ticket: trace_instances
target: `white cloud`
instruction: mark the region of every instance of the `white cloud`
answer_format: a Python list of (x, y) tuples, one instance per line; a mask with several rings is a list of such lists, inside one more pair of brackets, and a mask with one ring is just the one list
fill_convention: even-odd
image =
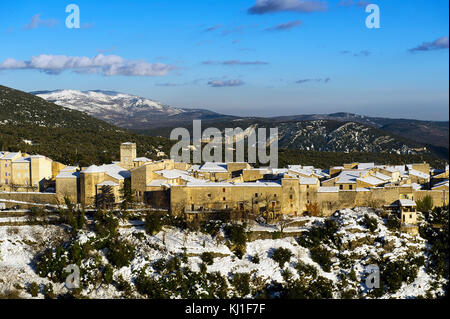
[(93, 57), (57, 55), (49, 55), (44, 54), (31, 57), (29, 61), (22, 61), (11, 58), (7, 59), (0, 63), (0, 69), (35, 69), (50, 74), (58, 74), (66, 70), (71, 70), (77, 73), (94, 74), (101, 74), (107, 76), (121, 75), (130, 76), (163, 76), (168, 74), (174, 67), (163, 63), (150, 63), (140, 60), (128, 60), (116, 55), (106, 55), (100, 54)]
[(58, 24), (58, 21), (55, 19), (42, 19), (40, 18), (40, 14), (35, 14), (32, 18), (30, 22), (30, 23), (24, 25), (23, 28), (23, 29), (28, 30), (35, 29), (41, 26), (52, 27), (57, 24)]
[(326, 1), (304, 0), (256, 0), (256, 2), (251, 8), (247, 9), (250, 14), (262, 14), (278, 12), (287, 11), (301, 12), (305, 12), (326, 11), (328, 8), (328, 4)]

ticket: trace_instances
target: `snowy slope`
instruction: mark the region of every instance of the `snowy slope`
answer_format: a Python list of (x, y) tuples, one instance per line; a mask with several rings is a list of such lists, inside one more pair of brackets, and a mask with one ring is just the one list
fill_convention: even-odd
[(57, 90), (53, 91), (31, 92), (34, 94), (58, 105), (85, 112), (92, 115), (102, 114), (111, 112), (126, 115), (131, 115), (137, 112), (162, 113), (168, 116), (184, 112), (183, 110), (167, 106), (155, 101), (148, 99), (132, 95), (110, 91), (92, 90), (88, 91), (68, 90)]

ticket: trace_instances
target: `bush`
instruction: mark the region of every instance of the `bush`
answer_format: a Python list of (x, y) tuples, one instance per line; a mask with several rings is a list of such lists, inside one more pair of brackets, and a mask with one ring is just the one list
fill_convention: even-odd
[(55, 297), (55, 295), (53, 290), (53, 286), (50, 282), (49, 284), (45, 285), (43, 291), (44, 297), (47, 299), (54, 299)]
[(313, 265), (306, 264), (300, 260), (299, 260), (295, 268), (300, 278), (304, 278), (311, 277), (311, 279), (316, 279), (317, 277), (317, 272), (318, 274), (316, 267), (312, 266)]
[(208, 252), (205, 252), (201, 254), (201, 258), (203, 262), (204, 262), (208, 265), (212, 265), (214, 261), (214, 257), (212, 253)]
[(145, 221), (145, 230), (148, 234), (152, 235), (156, 234), (161, 231), (163, 225), (160, 214), (150, 214), (146, 216)]
[(239, 246), (237, 247), (233, 250), (233, 251), (237, 258), (238, 257), (239, 259), (243, 259), (242, 258), (245, 252), (243, 248)]
[(386, 226), (389, 230), (393, 231), (398, 230), (401, 228), (401, 220), (393, 214), (389, 214), (386, 220)]
[(108, 264), (108, 265), (105, 266), (103, 273), (103, 279), (106, 284), (112, 284), (113, 282), (113, 270), (112, 266)]
[(422, 212), (428, 212), (432, 210), (433, 208), (433, 200), (431, 196), (429, 194), (421, 199), (417, 199), (416, 202), (417, 207), (417, 211)]
[(370, 231), (373, 232), (377, 229), (378, 225), (376, 218), (371, 217), (367, 214), (366, 213), (363, 217), (363, 220), (359, 224), (365, 227)]
[(326, 241), (334, 242), (335, 240), (334, 235), (339, 228), (338, 224), (335, 220), (327, 219), (322, 225), (311, 227), (310, 230), (304, 233), (303, 236), (296, 238), (297, 242), (302, 246), (308, 248), (315, 247), (319, 245), (323, 242), (328, 242)]
[(250, 274), (246, 273), (235, 273), (231, 282), (239, 296), (244, 297), (250, 293)]
[(114, 283), (117, 289), (124, 292), (128, 295), (131, 294), (132, 290), (132, 288), (129, 282), (124, 279), (122, 275), (119, 275), (117, 279), (117, 280), (114, 281)]
[(156, 272), (161, 274), (164, 271), (166, 267), (166, 263), (165, 259), (161, 258), (153, 262), (152, 266), (153, 268)]
[(94, 216), (94, 230), (99, 237), (113, 237), (117, 234), (119, 225), (119, 223), (118, 219), (114, 217), (114, 216), (111, 212), (105, 213), (98, 211)]
[(275, 261), (279, 263), (280, 268), (283, 268), (284, 264), (290, 260), (293, 255), (293, 253), (288, 249), (286, 249), (281, 247), (276, 249), (275, 249), (273, 253), (272, 258)]
[(107, 259), (116, 267), (121, 268), (129, 265), (131, 261), (134, 257), (135, 251), (134, 247), (130, 244), (116, 239), (110, 243), (108, 251), (106, 255)]
[(310, 249), (311, 254), (311, 258), (320, 265), (324, 271), (329, 272), (331, 271), (331, 264), (332, 266), (331, 258), (331, 254), (328, 250), (319, 246), (314, 248)]
[(260, 260), (259, 256), (257, 254), (251, 257), (251, 262), (255, 264), (259, 264)]
[(246, 224), (244, 223), (243, 225), (235, 224), (230, 224), (225, 226), (224, 229), (226, 235), (230, 240), (231, 242), (237, 246), (241, 247), (245, 246), (247, 241)]
[(35, 282), (31, 282), (33, 283), (30, 283), (27, 290), (29, 294), (33, 297), (37, 297), (37, 296), (39, 292), (39, 287), (37, 283)]
[(272, 238), (273, 240), (278, 239), (282, 238), (281, 237), (281, 232), (279, 231), (274, 231), (276, 232), (272, 232)]

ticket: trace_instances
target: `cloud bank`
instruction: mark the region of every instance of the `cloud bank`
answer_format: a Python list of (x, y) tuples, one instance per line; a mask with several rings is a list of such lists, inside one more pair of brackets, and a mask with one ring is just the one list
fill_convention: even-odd
[(449, 38), (448, 36), (444, 36), (435, 40), (432, 42), (425, 42), (418, 46), (409, 50), (410, 52), (427, 51), (437, 50), (448, 49), (449, 47)]
[(326, 11), (328, 8), (328, 4), (326, 1), (306, 0), (256, 0), (256, 2), (253, 6), (248, 9), (248, 14), (263, 14), (279, 12), (285, 11), (302, 12), (307, 12)]
[(117, 75), (130, 76), (165, 76), (175, 67), (161, 63), (150, 63), (140, 60), (128, 60), (116, 55), (107, 55), (99, 54), (93, 57), (56, 55), (49, 55), (43, 54), (38, 56), (32, 56), (29, 61), (23, 61), (9, 58), (0, 63), (0, 70), (4, 69), (32, 69), (51, 74), (59, 74), (64, 71), (69, 70), (77, 73), (86, 74), (100, 74), (106, 76), (113, 76)]

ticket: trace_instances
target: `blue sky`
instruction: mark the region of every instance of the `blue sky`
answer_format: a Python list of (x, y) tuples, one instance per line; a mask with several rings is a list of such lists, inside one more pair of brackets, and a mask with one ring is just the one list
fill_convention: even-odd
[[(227, 114), (265, 116), (347, 111), (365, 115), (438, 120), (449, 120), (449, 58), (448, 54), (449, 4), (446, 0), (372, 1), (380, 7), (381, 28), (367, 29), (365, 3), (358, 0), (313, 1), (305, 0), (217, 0), (85, 1), (43, 1), (0, 1), (0, 84), (26, 91), (64, 89), (96, 89), (113, 90), (147, 97), (173, 106), (205, 108)], [(66, 29), (66, 5), (76, 3), (80, 9), (80, 29)]]

